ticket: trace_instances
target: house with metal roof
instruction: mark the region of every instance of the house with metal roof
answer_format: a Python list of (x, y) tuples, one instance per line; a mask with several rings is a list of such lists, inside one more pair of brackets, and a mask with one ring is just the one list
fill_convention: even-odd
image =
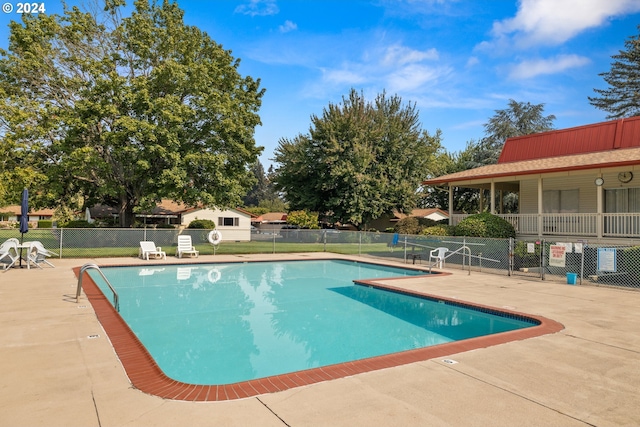
[[(480, 167), (427, 180), (423, 183), (428, 186), (444, 186), (449, 188), (449, 207), (453, 206), (452, 197), (454, 187), (478, 189), (488, 200), (488, 210), (512, 222), (519, 236), (570, 236), (601, 239), (640, 238), (640, 116), (512, 138), (506, 141), (497, 164)], [(518, 193), (518, 214), (502, 214), (501, 196), (506, 192)], [(450, 224), (454, 225), (468, 215), (456, 214), (449, 209)]]

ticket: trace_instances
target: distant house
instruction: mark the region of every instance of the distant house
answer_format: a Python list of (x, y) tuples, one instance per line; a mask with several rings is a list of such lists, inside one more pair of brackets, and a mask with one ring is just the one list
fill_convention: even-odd
[[(173, 225), (177, 227), (187, 227), (193, 220), (200, 219), (212, 220), (216, 225), (216, 229), (221, 230), (224, 240), (247, 241), (251, 239), (250, 235), (252, 214), (239, 208), (231, 208), (222, 210), (217, 208), (191, 207), (169, 200), (164, 200), (148, 213), (135, 214), (138, 221), (148, 225)], [(101, 205), (90, 208), (92, 218), (101, 219), (112, 217), (117, 217), (117, 212), (114, 208)]]
[(255, 226), (258, 230), (263, 231), (279, 230), (280, 229), (287, 224), (287, 220), (288, 216), (286, 212), (269, 212), (253, 218), (251, 221), (253, 226)]
[[(21, 214), (21, 205), (11, 205), (4, 207), (0, 208), (0, 221), (17, 222), (20, 220)], [(36, 223), (40, 220), (52, 220), (54, 213), (54, 209), (39, 209), (35, 210), (31, 210), (28, 215), (28, 221), (32, 223)]]
[(407, 217), (418, 217), (431, 219), (437, 221), (445, 220), (449, 218), (448, 212), (437, 208), (432, 208), (428, 209), (414, 209), (408, 214), (404, 214), (395, 212), (391, 215), (386, 215), (370, 222), (367, 227), (382, 231), (394, 227), (397, 223), (400, 220)]
[[(513, 138), (506, 141), (497, 164), (485, 166), (427, 180), (424, 185), (449, 186), (450, 206), (453, 187), (472, 188), (482, 191), (481, 201), (488, 197), (486, 205), (492, 213), (498, 214), (512, 223), (520, 236), (567, 236), (615, 239), (640, 238), (640, 116)], [(518, 196), (518, 214), (501, 214), (502, 192), (515, 192)], [(450, 212), (450, 223), (455, 225), (466, 216)]]

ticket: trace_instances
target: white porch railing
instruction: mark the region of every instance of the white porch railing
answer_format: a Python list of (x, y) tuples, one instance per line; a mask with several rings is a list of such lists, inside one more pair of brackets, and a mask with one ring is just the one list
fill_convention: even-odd
[[(583, 236), (598, 236), (598, 221), (602, 222), (602, 235), (608, 237), (640, 237), (640, 213), (606, 213), (601, 215), (594, 213), (582, 213), (560, 214), (554, 213), (552, 214), (542, 214), (542, 233), (539, 233), (539, 218), (537, 214), (507, 214), (497, 215), (512, 223), (518, 235), (560, 235)], [(454, 214), (452, 217), (453, 225), (457, 225), (462, 220), (470, 215)]]

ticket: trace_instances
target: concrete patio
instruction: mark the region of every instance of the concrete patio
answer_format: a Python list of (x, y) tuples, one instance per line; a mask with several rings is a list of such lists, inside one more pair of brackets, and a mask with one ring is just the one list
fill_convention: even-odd
[[(240, 400), (221, 402), (190, 402), (166, 400), (143, 393), (132, 387), (88, 300), (83, 296), (75, 303), (77, 280), (71, 269), (92, 261), (100, 265), (145, 263), (135, 258), (53, 260), (57, 268), (0, 271), (0, 426), (324, 426), (639, 426), (640, 418), (640, 292), (592, 286), (577, 286), (517, 278), (447, 269), (451, 276), (397, 280), (395, 286), (546, 317), (564, 324), (561, 332), (339, 379)], [(270, 255), (204, 256), (186, 262), (283, 259), (283, 254)], [(337, 257), (331, 254), (292, 254), (286, 258)], [(442, 359), (451, 359), (459, 363), (447, 364)], [(157, 262), (175, 263), (177, 259), (170, 259)]]

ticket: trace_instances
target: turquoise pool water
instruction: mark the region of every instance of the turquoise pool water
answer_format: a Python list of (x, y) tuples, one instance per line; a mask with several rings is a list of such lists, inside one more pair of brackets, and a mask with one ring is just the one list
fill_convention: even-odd
[[(119, 294), (121, 315), (168, 377), (179, 381), (196, 384), (227, 384), (424, 347), (477, 336), (534, 326), (533, 323), (422, 298), (354, 284), (352, 280), (409, 276), (426, 273), (412, 270), (338, 260), (262, 262), (139, 267), (106, 267), (101, 269)], [(91, 272), (92, 277), (107, 296), (110, 292), (95, 273)]]

